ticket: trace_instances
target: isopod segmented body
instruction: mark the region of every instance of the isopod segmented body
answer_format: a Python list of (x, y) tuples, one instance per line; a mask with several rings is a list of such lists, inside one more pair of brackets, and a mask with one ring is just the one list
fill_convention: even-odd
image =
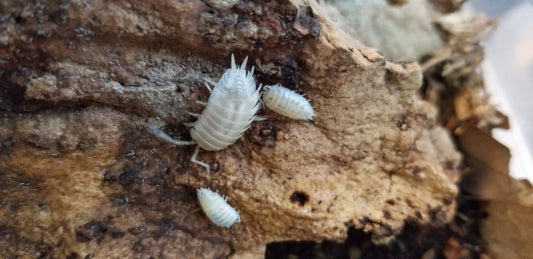
[(216, 192), (214, 192), (209, 189), (200, 188), (196, 190), (198, 199), (201, 207), (204, 212), (209, 219), (216, 225), (228, 228), (235, 223), (241, 222), (240, 217), (237, 211), (226, 202), (227, 198), (220, 195)]
[(303, 96), (295, 92), (280, 85), (274, 85), (270, 86), (264, 86), (265, 91), (263, 93), (263, 101), (265, 105), (270, 109), (277, 113), (292, 119), (301, 120), (311, 120), (314, 115), (313, 107), (311, 105)]

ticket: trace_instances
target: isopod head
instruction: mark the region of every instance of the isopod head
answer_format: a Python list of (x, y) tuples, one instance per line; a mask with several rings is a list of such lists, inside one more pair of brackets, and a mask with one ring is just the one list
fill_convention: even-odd
[[(254, 79), (253, 80), (254, 67), (252, 67), (251, 71), (247, 72), (245, 68), (247, 63), (248, 57), (246, 57), (240, 66), (237, 66), (235, 60), (233, 53), (231, 56), (231, 68), (224, 73), (219, 81), (215, 86), (215, 91), (224, 92), (226, 97), (234, 98), (237, 99), (246, 98), (250, 99), (250, 97), (255, 95), (255, 91), (256, 92), (260, 91), (256, 87)], [(258, 101), (259, 99), (255, 100)]]

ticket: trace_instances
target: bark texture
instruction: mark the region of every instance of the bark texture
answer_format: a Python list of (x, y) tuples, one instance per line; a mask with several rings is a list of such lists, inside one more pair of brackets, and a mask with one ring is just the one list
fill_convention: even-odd
[[(343, 240), (350, 226), (374, 233), (377, 238), (397, 234), (407, 219), (423, 224), (445, 224), (453, 215), (457, 190), (453, 176), (460, 158), (446, 133), (435, 122), (436, 110), (415, 95), (423, 78), (417, 63), (394, 63), (387, 61), (374, 49), (358, 46), (340, 33), (321, 5), (313, 1), (204, 1), (33, 1), (13, 1), (0, 2), (0, 99), (0, 255), (109, 258), (142, 257), (172, 258), (177, 256), (211, 258), (232, 255), (245, 257), (260, 254), (267, 242), (283, 240)], [(187, 111), (202, 112), (195, 100), (207, 100), (209, 92), (202, 85), (207, 80), (217, 81), (228, 67), (231, 53), (235, 53), (238, 62), (248, 55), (256, 69), (256, 81), (265, 84), (279, 83), (305, 94), (315, 107), (314, 121), (304, 122), (285, 119), (267, 110), (262, 111), (268, 120), (254, 123), (241, 139), (221, 152), (200, 152), (199, 159), (210, 163), (214, 173), (208, 175), (203, 168), (188, 162), (194, 147), (176, 147), (160, 140), (145, 131), (146, 123), (158, 123), (176, 139), (189, 140), (187, 128), (181, 123), (194, 121)], [(197, 187), (208, 187), (227, 195), (229, 203), (239, 210), (243, 222), (228, 229), (217, 227), (204, 216), (194, 193)]]

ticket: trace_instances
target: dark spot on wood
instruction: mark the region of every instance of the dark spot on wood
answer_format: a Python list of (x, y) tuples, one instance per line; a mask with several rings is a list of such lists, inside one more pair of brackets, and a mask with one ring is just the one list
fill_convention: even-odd
[(234, 26), (236, 28), (234, 29), (240, 30), (246, 27), (250, 22), (248, 19), (244, 18), (238, 18), (238, 19)]
[(140, 240), (134, 244), (132, 248), (133, 250), (134, 251), (140, 253), (146, 250), (147, 250), (147, 249), (146, 245), (144, 245), (142, 240)]
[(391, 199), (390, 199), (385, 202), (390, 205), (395, 205), (395, 201)]
[(278, 17), (282, 19), (280, 22), (283, 22), (287, 24), (291, 24), (295, 22), (298, 14), (299, 9), (288, 2), (285, 2), (285, 4), (279, 4), (276, 6), (275, 13), (276, 13)]
[(298, 84), (300, 80), (300, 71), (301, 69), (296, 59), (294, 58), (289, 58), (289, 59), (281, 64), (282, 65), (281, 69), (282, 77), (282, 84), (283, 84), (292, 90), (298, 90)]
[(389, 5), (397, 6), (401, 6), (407, 3), (407, 0), (387, 0), (387, 1)]
[(26, 19), (19, 15), (14, 18), (14, 19), (16, 23), (20, 24), (24, 24), (26, 23)]
[(455, 1), (437, 0), (430, 0), (428, 1), (432, 6), (432, 7), (440, 12), (445, 13), (449, 13), (453, 12), (457, 10), (467, 1), (463, 0), (459, 1)]
[(416, 217), (420, 219), (423, 219), (423, 216), (421, 212), (417, 210), (415, 212)]
[(450, 170), (454, 170), (456, 168), (455, 163), (455, 162), (450, 160), (446, 160), (444, 163), (443, 167), (445, 168), (443, 169)]
[(112, 184), (116, 182), (118, 177), (114, 172), (108, 171), (106, 170), (104, 173), (104, 181), (109, 184)]
[(77, 149), (84, 151), (88, 150), (96, 146), (96, 140), (95, 140), (91, 138), (83, 138), (79, 141), (77, 145)]
[(368, 157), (368, 151), (364, 150), (356, 150), (355, 155), (354, 153), (353, 159), (358, 161), (363, 159), (367, 157)]
[(154, 237), (159, 238), (163, 236), (171, 230), (174, 229), (175, 224), (174, 223), (171, 218), (163, 218), (161, 219), (155, 220), (153, 223), (159, 227), (158, 231), (156, 231), (153, 233)]
[(215, 160), (215, 161), (209, 163), (210, 167), (212, 173), (215, 173), (219, 171), (220, 169), (220, 164), (219, 162)]
[(405, 131), (409, 128), (408, 124), (405, 121), (401, 120), (397, 120), (396, 123), (396, 125), (400, 130)]
[(130, 185), (136, 182), (141, 180), (140, 172), (138, 170), (131, 167), (125, 167), (122, 173), (120, 174), (118, 179), (121, 185), (126, 186)]
[(18, 211), (21, 205), (20, 203), (19, 205), (19, 203), (15, 201), (16, 202), (9, 202), (8, 207), (7, 205), (8, 209), (8, 213), (11, 214), (16, 214)]
[[(25, 113), (34, 111), (48, 107), (54, 107), (54, 104), (43, 100), (27, 99), (25, 98), (26, 86), (18, 82), (16, 78), (30, 78), (34, 70), (29, 70), (24, 66), (19, 66), (10, 68), (3, 67), (3, 73), (0, 74), (0, 81), (2, 84), (0, 87), (0, 110), (4, 110), (17, 113)], [(23, 58), (25, 52), (32, 55), (31, 57), (27, 56), (28, 61), (40, 56), (33, 51), (26, 51), (22, 49), (19, 52), (23, 55), (19, 58)]]
[(202, 36), (202, 39), (205, 41), (212, 42), (210, 43), (215, 43), (219, 41), (220, 40), (219, 36), (215, 35), (216, 34), (212, 34), (208, 33), (210, 34), (206, 34)]
[(309, 33), (313, 38), (317, 38), (320, 34), (321, 30), (321, 26), (319, 21), (315, 18), (312, 9), (309, 7), (301, 7), (298, 19), (301, 25), (307, 29)]
[(129, 227), (128, 232), (131, 234), (135, 236), (136, 236), (142, 233), (147, 232), (147, 229), (144, 227), (132, 227), (134, 228), (130, 228)]
[(77, 259), (78, 258), (78, 254), (74, 252), (73, 252), (65, 258), (70, 259)]
[(265, 146), (270, 148), (274, 148), (277, 140), (277, 133), (279, 130), (279, 128), (264, 121), (262, 122), (253, 123), (251, 127), (253, 134), (248, 134), (248, 138), (252, 141), (251, 142), (260, 146)]
[(238, 3), (233, 6), (233, 7), (237, 13), (239, 13), (251, 15), (253, 14), (253, 11), (251, 7), (250, 7), (248, 3), (241, 1), (238, 2)]
[(292, 63), (291, 65), (287, 65), (283, 66), (281, 70), (284, 76), (292, 76), (296, 73), (296, 69), (292, 66)]
[(369, 220), (366, 216), (364, 217), (363, 217), (359, 219), (358, 220), (361, 226), (362, 224), (363, 226), (367, 224), (369, 221)]
[(309, 195), (304, 192), (299, 191), (295, 191), (290, 197), (290, 201), (299, 205), (300, 206), (304, 206), (309, 200)]
[(416, 166), (415, 166), (410, 169), (412, 169), (411, 173), (414, 175), (415, 175), (419, 174), (422, 170), (420, 167)]
[(124, 194), (119, 194), (115, 199), (114, 201), (119, 205), (128, 205), (130, 202), (128, 197)]
[(75, 235), (76, 235), (76, 239), (77, 241), (82, 243), (89, 242), (91, 239), (91, 237), (86, 234), (87, 233), (81, 231), (77, 231)]
[(103, 238), (104, 238), (107, 231), (109, 230), (108, 223), (103, 221), (92, 221), (82, 226), (76, 233), (76, 239), (80, 242), (88, 242), (92, 240), (94, 238), (96, 238), (99, 243)]
[(274, 137), (276, 133), (270, 125), (268, 125), (264, 127), (260, 130), (260, 136), (263, 138), (268, 137), (274, 135)]
[(124, 232), (120, 231), (112, 231), (110, 234), (112, 238), (122, 238), (125, 234)]
[(353, 223), (350, 219), (350, 221), (344, 222), (344, 226), (347, 228), (349, 228), (353, 227)]
[(389, 211), (385, 210), (384, 209), (383, 214), (385, 218), (390, 220), (392, 217), (391, 218), (391, 213)]
[(443, 211), (441, 206), (437, 206), (437, 207), (429, 211), (429, 214), (434, 224), (435, 224), (438, 226), (446, 224), (447, 220), (447, 216), (445, 212)]
[(386, 224), (384, 224), (382, 229), (386, 236), (390, 236), (395, 234), (394, 231), (390, 225)]
[(414, 208), (414, 204), (413, 203), (410, 199), (406, 198), (404, 200), (409, 207)]
[(15, 145), (15, 140), (13, 137), (9, 137), (0, 143), (0, 156), (6, 157), (10, 154), (12, 150)]

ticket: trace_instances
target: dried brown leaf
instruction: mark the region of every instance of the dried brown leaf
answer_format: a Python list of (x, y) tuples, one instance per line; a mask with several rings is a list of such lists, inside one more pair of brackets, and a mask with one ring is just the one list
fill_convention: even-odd
[(474, 165), (482, 167), (481, 169), (491, 170), (500, 173), (504, 175), (508, 175), (508, 166), (510, 158), (510, 152), (508, 148), (494, 139), (489, 133), (476, 127), (473, 121), (467, 121), (455, 131), (458, 136), (458, 141), (461, 148), (469, 162), (471, 161)]
[(509, 175), (509, 167), (510, 153), (509, 149), (497, 141), (487, 132), (476, 127), (474, 122), (470, 121), (457, 129), (459, 145), (464, 152), (466, 161), (471, 171), (464, 179), (462, 185), (463, 189), (481, 199), (488, 201), (486, 209), (487, 219), (481, 224), (480, 229), (482, 236), (488, 245), (489, 253), (496, 258), (533, 258), (533, 217), (533, 189), (531, 183), (525, 180), (516, 180)]
[(488, 244), (489, 253), (497, 258), (533, 258), (533, 216), (533, 207), (525, 206), (512, 202), (507, 202), (491, 201), (487, 208), (488, 216), (486, 220), (481, 225), (481, 233), (483, 237)]
[(479, 128), (488, 130), (494, 127), (499, 127), (508, 128), (508, 121), (506, 116), (496, 110), (496, 107), (490, 102), (489, 95), (483, 87), (469, 87), (461, 90), (454, 98), (454, 104), (455, 114), (460, 121), (464, 121), (472, 119), (477, 121), (477, 127)]

